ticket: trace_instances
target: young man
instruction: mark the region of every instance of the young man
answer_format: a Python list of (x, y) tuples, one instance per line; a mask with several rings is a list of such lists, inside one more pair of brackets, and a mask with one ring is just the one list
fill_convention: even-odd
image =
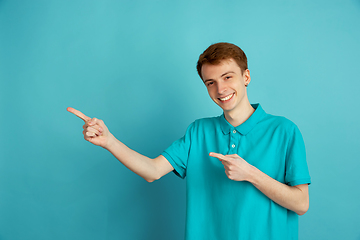
[(309, 202), (308, 185), (310, 181), (306, 160), (304, 143), (300, 132), (295, 124), (283, 117), (274, 116), (266, 113), (259, 104), (250, 104), (247, 95), (247, 87), (251, 79), (246, 56), (242, 50), (235, 45), (227, 43), (218, 43), (211, 46), (200, 55), (197, 66), (198, 72), (206, 87), (211, 98), (224, 111), (222, 116), (197, 120), (190, 125), (182, 138), (176, 141), (157, 158), (150, 159), (128, 148), (111, 134), (103, 122), (95, 118), (91, 119), (73, 108), (67, 109), (85, 121), (83, 134), (85, 139), (108, 150), (128, 168), (150, 182), (160, 178), (171, 171), (187, 180), (186, 240), (213, 239), (229, 240), (246, 239), (297, 239), (298, 231), (298, 215), (302, 215), (308, 210)]

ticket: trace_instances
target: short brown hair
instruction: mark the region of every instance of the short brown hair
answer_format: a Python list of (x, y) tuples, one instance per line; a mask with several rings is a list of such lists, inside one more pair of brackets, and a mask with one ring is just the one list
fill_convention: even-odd
[(202, 78), (201, 71), (202, 66), (205, 64), (210, 64), (215, 65), (219, 64), (222, 60), (225, 60), (234, 59), (240, 68), (242, 73), (247, 69), (248, 69), (247, 62), (247, 58), (245, 54), (242, 49), (237, 46), (233, 44), (224, 42), (220, 42), (212, 45), (207, 48), (199, 57), (199, 59), (197, 63), (197, 71), (200, 77)]

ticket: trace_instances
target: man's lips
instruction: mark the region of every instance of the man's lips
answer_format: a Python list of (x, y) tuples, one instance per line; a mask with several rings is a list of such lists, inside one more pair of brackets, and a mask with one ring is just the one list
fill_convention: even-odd
[(234, 95), (234, 93), (230, 94), (224, 97), (220, 98), (217, 98), (221, 101), (224, 102), (230, 100)]

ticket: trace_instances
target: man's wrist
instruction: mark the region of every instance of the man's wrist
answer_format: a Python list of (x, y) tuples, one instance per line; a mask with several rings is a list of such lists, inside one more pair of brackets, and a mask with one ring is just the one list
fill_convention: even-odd
[(254, 166), (250, 164), (249, 165), (248, 172), (248, 176), (246, 180), (254, 185), (257, 183), (257, 178), (259, 175), (259, 171), (261, 171)]
[(103, 145), (103, 148), (109, 151), (111, 151), (111, 149), (113, 149), (117, 139), (110, 133), (108, 137), (107, 143), (106, 143), (104, 147)]

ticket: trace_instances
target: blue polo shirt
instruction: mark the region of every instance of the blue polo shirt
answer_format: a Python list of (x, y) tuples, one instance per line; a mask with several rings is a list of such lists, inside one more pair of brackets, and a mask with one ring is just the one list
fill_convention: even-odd
[(237, 154), (248, 162), (279, 182), (292, 186), (311, 183), (306, 160), (305, 146), (300, 131), (294, 123), (283, 117), (274, 116), (266, 113), (259, 104), (254, 104), (255, 111), (246, 122), (236, 127), (230, 125), (223, 115), (217, 117), (200, 119), (191, 124), (183, 137), (176, 141), (161, 154), (173, 165), (175, 174), (182, 178), (186, 177), (187, 191), (186, 240), (262, 240), (267, 239), (278, 240), (298, 239), (298, 215), (274, 202), (263, 194), (250, 183), (230, 180), (226, 175), (223, 165), (218, 159), (209, 156), (210, 151), (223, 154)]

